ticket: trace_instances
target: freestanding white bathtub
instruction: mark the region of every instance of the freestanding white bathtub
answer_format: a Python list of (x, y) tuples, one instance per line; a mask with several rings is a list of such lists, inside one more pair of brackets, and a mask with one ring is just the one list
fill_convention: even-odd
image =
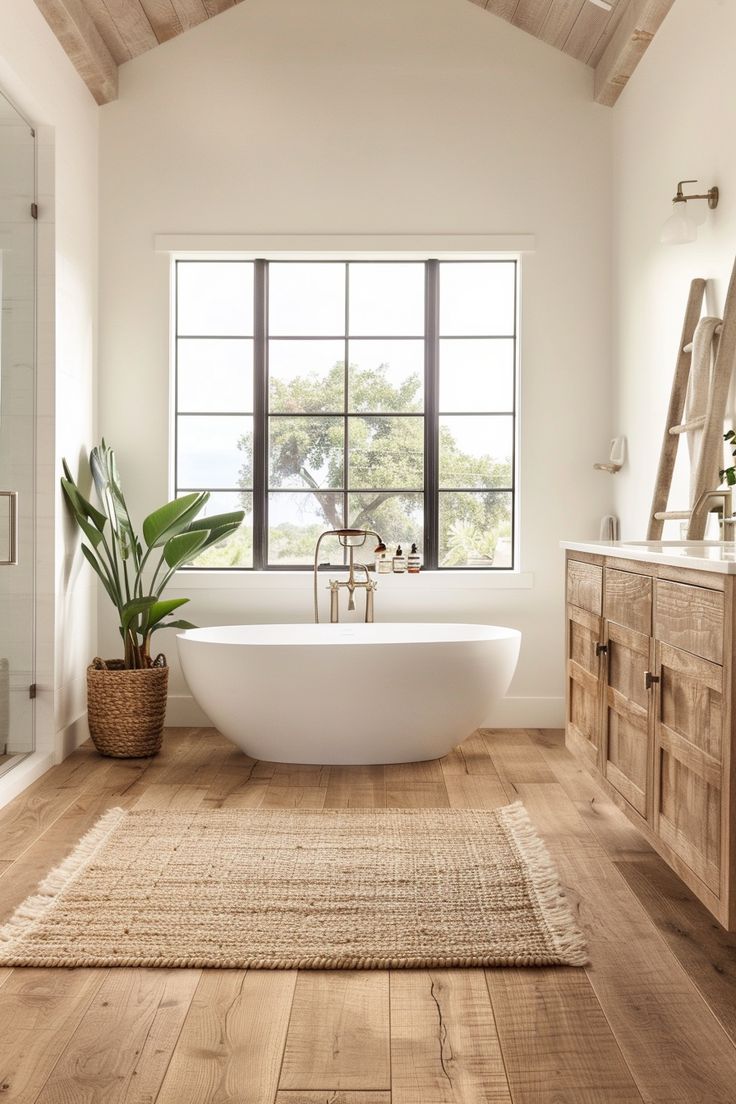
[(178, 635), (178, 648), (185, 678), (194, 697), (219, 731), (254, 758), (275, 762), (326, 764), (363, 764), (420, 761), (444, 756), (486, 720), (493, 705), (505, 694), (517, 664), (521, 634), (515, 629), (473, 624), (372, 623), (223, 626), (188, 630)]

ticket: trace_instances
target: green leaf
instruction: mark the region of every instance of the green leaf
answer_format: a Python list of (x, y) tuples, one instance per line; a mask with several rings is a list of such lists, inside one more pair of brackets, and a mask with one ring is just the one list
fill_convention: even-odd
[(236, 511), (203, 517), (191, 522), (187, 527), (187, 531), (192, 531), (206, 529), (213, 530), (227, 526), (233, 525), (237, 528), (242, 522), (245, 516), (245, 510)]
[[(142, 528), (144, 539), (148, 547), (156, 547), (166, 543), (169, 538), (186, 529), (193, 527), (192, 519), (198, 514), (209, 498), (209, 492), (195, 492), (183, 496), (168, 503), (151, 514), (144, 520)], [(207, 524), (204, 528), (211, 528)]]
[(191, 532), (209, 530), (206, 541), (198, 551), (203, 552), (215, 545), (237, 530), (245, 517), (245, 511), (238, 510), (197, 519), (188, 525), (186, 531)]
[(226, 525), (212, 531), (208, 536), (200, 551), (204, 551), (217, 544), (233, 533), (237, 531), (239, 527), (239, 523), (234, 525)]
[(103, 437), (101, 444), (91, 450), (89, 463), (98, 496), (110, 521), (122, 559), (127, 559), (135, 545), (135, 538), (120, 483), (114, 452), (106, 444)]
[(94, 553), (95, 552), (82, 542), (81, 549), (83, 554), (94, 570), (102, 582), (105, 589), (113, 603), (117, 606), (118, 602), (116, 595), (108, 579)]
[(150, 609), (148, 613), (147, 624), (148, 629), (152, 629), (156, 625), (165, 617), (184, 604), (189, 602), (190, 598), (177, 598), (179, 599), (158, 600)]
[(169, 539), (164, 547), (164, 557), (166, 562), (171, 569), (177, 568), (192, 558), (196, 552), (200, 550), (207, 541), (210, 531), (194, 531), (181, 533)]
[(124, 630), (128, 630), (132, 622), (139, 616), (148, 612), (156, 602), (155, 597), (134, 598), (123, 606), (121, 612), (121, 624)]
[(92, 545), (95, 550), (103, 540), (103, 534), (99, 531), (85, 519), (78, 517), (76, 519), (79, 526)]
[(68, 503), (71, 507), (77, 521), (90, 518), (98, 531), (102, 533), (107, 518), (91, 504), (81, 493), (72, 479), (62, 477), (61, 486)]
[(150, 631), (152, 633), (164, 628), (191, 629), (198, 627), (192, 623), (185, 620), (174, 620), (176, 621), (162, 622), (154, 626)]

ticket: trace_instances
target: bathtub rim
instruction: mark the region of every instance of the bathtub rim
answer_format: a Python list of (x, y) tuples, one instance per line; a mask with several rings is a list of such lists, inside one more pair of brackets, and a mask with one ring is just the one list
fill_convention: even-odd
[[(304, 622), (268, 623), (202, 626), (177, 633), (177, 646), (181, 643), (225, 647), (299, 648), (340, 646), (385, 647), (469, 645), (490, 644), (504, 640), (522, 640), (522, 631), (508, 626), (462, 622), (395, 622), (378, 622), (368, 625), (362, 622), (332, 624)], [(412, 636), (402, 633), (395, 639), (382, 637), (379, 630), (395, 628), (406, 629), (410, 628), (441, 629), (445, 631), (434, 636), (419, 634)], [(313, 639), (285, 638), (277, 636), (278, 630), (294, 629), (314, 633)], [(269, 630), (265, 636), (248, 639), (233, 639), (231, 634), (243, 630)], [(457, 630), (456, 635), (446, 635), (449, 629)], [(218, 637), (212, 634), (223, 633)], [(473, 630), (465, 633), (461, 630)]]

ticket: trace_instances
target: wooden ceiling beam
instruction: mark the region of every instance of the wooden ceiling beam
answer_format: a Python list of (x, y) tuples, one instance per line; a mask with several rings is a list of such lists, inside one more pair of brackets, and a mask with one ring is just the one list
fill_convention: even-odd
[(91, 8), (88, 3), (84, 0), (84, 4), (92, 18), (94, 23), (104, 42), (119, 67), (132, 56), (129, 49), (125, 43), (104, 4), (98, 4)]
[(611, 17), (599, 39), (592, 48), (586, 62), (591, 68), (595, 69), (601, 57), (613, 35), (620, 21), (622, 15), (627, 5), (626, 0), (619, 0), (611, 13)]
[(183, 30), (187, 30), (208, 19), (209, 15), (204, 5), (203, 0), (172, 0), (173, 5)]
[(610, 23), (613, 16), (613, 11), (607, 11), (594, 4), (587, 2), (580, 11), (571, 28), (563, 47), (565, 53), (587, 64), (590, 54)]
[(608, 106), (614, 105), (643, 56), (664, 19), (673, 5), (674, 0), (628, 0), (627, 5), (595, 69), (595, 102)]
[(171, 39), (182, 33), (183, 28), (171, 0), (139, 0), (143, 12), (154, 33), (157, 43), (162, 43)]
[(536, 37), (540, 37), (542, 28), (548, 16), (554, 0), (524, 0), (524, 3), (519, 4), (513, 16), (514, 25)]
[[(98, 103), (103, 104), (117, 97), (117, 65), (238, 4), (243, 0), (34, 0)], [(530, 33), (595, 68), (595, 100), (604, 105), (613, 106), (675, 0), (612, 0), (612, 11), (586, 0), (469, 0), (476, 5)]]
[(241, 2), (241, 0), (202, 0), (207, 11), (209, 17), (213, 17), (232, 7)]
[(538, 36), (547, 43), (563, 51), (569, 36), (582, 10), (587, 4), (587, 0), (556, 0), (550, 7)]
[(118, 69), (115, 61), (102, 38), (82, 0), (35, 0), (36, 4), (98, 104), (104, 104), (116, 99), (118, 92)]
[(86, 6), (92, 10), (99, 7), (106, 8), (118, 31), (128, 47), (133, 58), (159, 45), (153, 28), (139, 0), (85, 0)]

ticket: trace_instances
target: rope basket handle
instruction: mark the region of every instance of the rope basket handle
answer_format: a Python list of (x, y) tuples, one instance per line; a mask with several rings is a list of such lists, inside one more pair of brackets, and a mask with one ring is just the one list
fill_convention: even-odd
[[(167, 661), (164, 653), (159, 653), (151, 664), (151, 667), (160, 669), (167, 667)], [(102, 671), (110, 671), (104, 659), (98, 656), (93, 659), (92, 665), (95, 670)]]

